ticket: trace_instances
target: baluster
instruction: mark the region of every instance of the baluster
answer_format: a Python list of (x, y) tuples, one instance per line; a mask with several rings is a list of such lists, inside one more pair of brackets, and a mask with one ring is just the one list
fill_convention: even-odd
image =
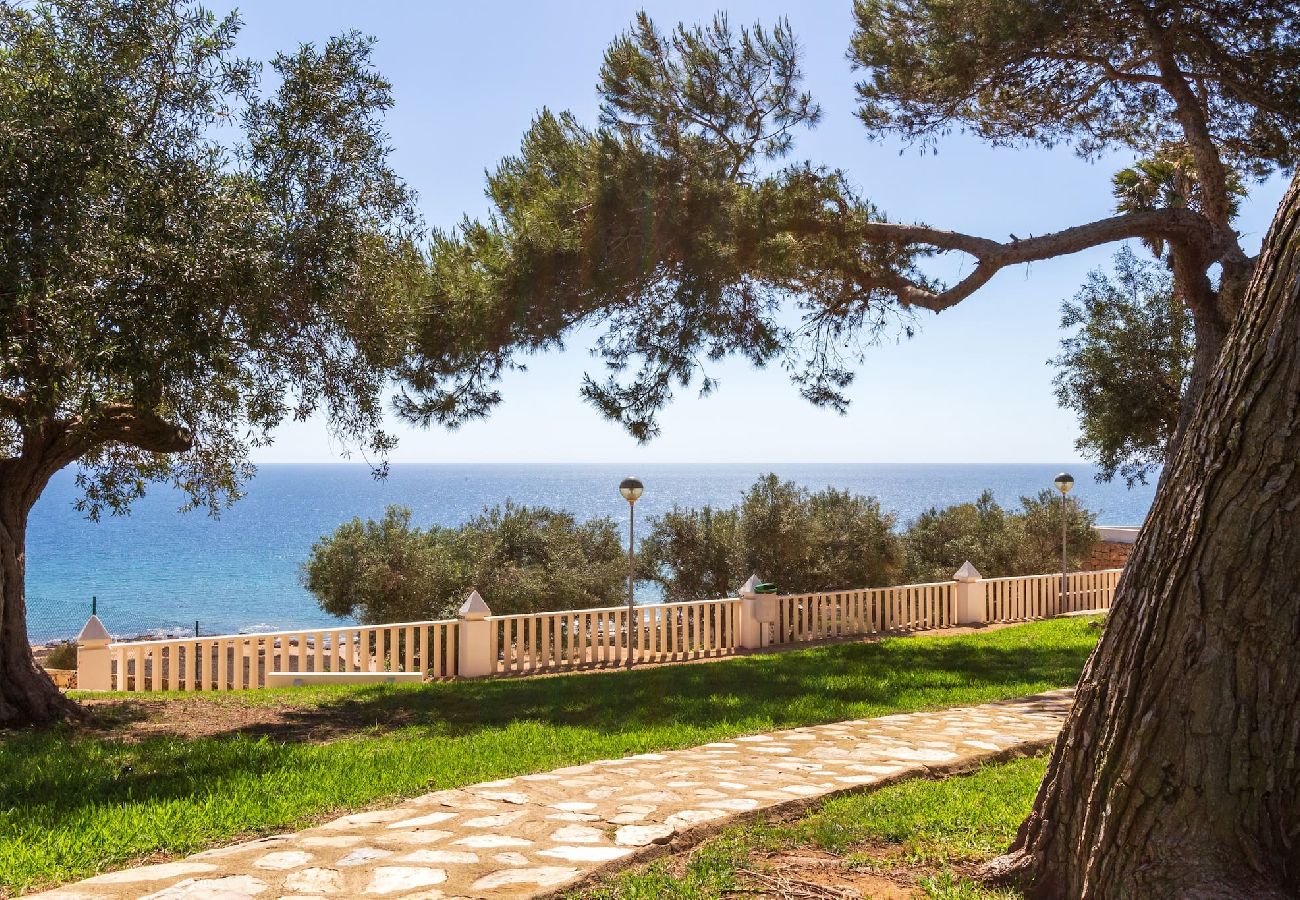
[(606, 657), (607, 664), (617, 665), (621, 658), (619, 649), (621, 637), (621, 630), (619, 613), (617, 609), (605, 611), (605, 642), (607, 646)]
[(653, 647), (652, 642), (654, 638), (654, 634), (651, 629), (650, 620), (652, 614), (643, 607), (635, 607), (635, 617), (637, 632), (637, 661), (648, 659)]
[(224, 641), (217, 639), (213, 642), (217, 652), (217, 663), (215, 669), (217, 681), (217, 691), (228, 691), (229, 683), (229, 662), (227, 654), (227, 648)]

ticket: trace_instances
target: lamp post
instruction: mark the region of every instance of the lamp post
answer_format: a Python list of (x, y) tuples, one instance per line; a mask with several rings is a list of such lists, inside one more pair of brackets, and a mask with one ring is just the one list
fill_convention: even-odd
[(1072, 475), (1064, 472), (1055, 476), (1054, 483), (1061, 495), (1061, 519), (1062, 553), (1061, 590), (1060, 601), (1063, 608), (1065, 604), (1067, 585), (1068, 558), (1067, 553), (1067, 526), (1068, 522), (1067, 501), (1067, 495), (1074, 485), (1075, 481)]
[(631, 668), (633, 664), (634, 634), (633, 626), (634, 610), (634, 546), (635, 504), (644, 492), (644, 485), (637, 477), (627, 477), (619, 484), (619, 492), (629, 505), (628, 590), (628, 630), (626, 667)]

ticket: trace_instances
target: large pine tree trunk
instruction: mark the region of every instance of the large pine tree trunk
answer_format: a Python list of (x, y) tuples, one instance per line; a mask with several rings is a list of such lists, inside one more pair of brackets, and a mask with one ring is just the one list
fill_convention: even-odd
[(1105, 634), (1085, 670), (1074, 705), (1030, 815), (1009, 855), (994, 863), (991, 874), (1019, 879), (1033, 898), (1259, 898), (1300, 896), (1300, 181), (1297, 176), (1281, 205), (1240, 313), (1185, 434), (1167, 465), (1151, 512), (1119, 587)]
[(76, 716), (79, 708), (64, 696), (35, 662), (26, 632), (25, 585), (25, 541), (27, 517), (30, 507), (28, 491), (7, 491), (0, 488), (0, 728), (47, 723)]

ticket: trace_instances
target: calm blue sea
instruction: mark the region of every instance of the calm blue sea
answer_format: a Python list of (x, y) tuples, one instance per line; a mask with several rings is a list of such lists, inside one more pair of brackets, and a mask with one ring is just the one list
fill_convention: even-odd
[[(487, 506), (510, 500), (567, 509), (582, 519), (604, 515), (626, 519), (626, 505), (617, 492), (617, 482), (628, 473), (641, 476), (648, 488), (637, 508), (639, 521), (677, 505), (733, 504), (758, 475), (771, 471), (815, 489), (830, 486), (875, 496), (904, 523), (928, 507), (972, 500), (987, 487), (1006, 505), (1048, 486), (1063, 466), (1046, 464), (942, 465), (918, 464), (647, 465), (633, 474), (618, 465), (396, 465), (386, 480), (374, 481), (366, 465), (335, 465), (264, 465), (248, 487), (247, 496), (216, 520), (201, 513), (177, 513), (182, 498), (167, 489), (156, 489), (127, 515), (89, 523), (72, 508), (77, 492), (71, 471), (56, 476), (35, 509), (30, 524), (27, 560), (30, 635), (33, 641), (75, 635), (89, 614), (92, 594), (108, 629), (116, 634), (191, 633), (197, 619), (203, 633), (340, 624), (322, 612), (298, 582), (298, 571), (313, 542), (353, 516), (379, 517), (388, 504), (408, 505), (417, 524), (456, 525)], [(1107, 524), (1137, 524), (1145, 517), (1155, 488), (1128, 490), (1121, 484), (1096, 484), (1090, 466), (1070, 465), (1077, 480), (1076, 495)]]

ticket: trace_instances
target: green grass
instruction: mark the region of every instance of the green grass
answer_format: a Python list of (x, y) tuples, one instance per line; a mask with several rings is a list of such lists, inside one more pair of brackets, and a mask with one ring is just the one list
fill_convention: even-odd
[[(812, 848), (840, 855), (850, 866), (870, 866), (877, 870), (924, 867), (917, 886), (928, 896), (940, 900), (997, 900), (1019, 896), (1011, 892), (991, 890), (953, 872), (952, 863), (988, 859), (1007, 847), (1030, 807), (1046, 766), (1045, 756), (986, 766), (973, 774), (939, 781), (917, 780), (905, 782), (871, 793), (832, 798), (802, 819), (781, 823), (758, 822), (732, 827), (695, 850), (682, 868), (662, 862), (614, 876), (600, 887), (580, 895), (590, 900), (649, 900), (653, 898), (719, 899), (744, 886), (743, 870), (762, 866), (754, 857), (780, 850)], [(880, 844), (897, 845), (890, 854), (879, 853)]]
[[(330, 814), (419, 793), (630, 753), (685, 746), (776, 728), (1009, 698), (1074, 683), (1099, 633), (1092, 621), (1075, 618), (1034, 623), (975, 635), (944, 638), (897, 638), (694, 665), (536, 679), (256, 691), (225, 695), (185, 695), (185, 702), (237, 707), (281, 707), (280, 717), (308, 729), (348, 722), (347, 735), (323, 744), (236, 733), (194, 739), (165, 735), (126, 741), (110, 733), (67, 730), (0, 734), (0, 894), (80, 878), (153, 854), (181, 855), (242, 836), (293, 829)], [(116, 715), (130, 717), (132, 700), (125, 697)]]

